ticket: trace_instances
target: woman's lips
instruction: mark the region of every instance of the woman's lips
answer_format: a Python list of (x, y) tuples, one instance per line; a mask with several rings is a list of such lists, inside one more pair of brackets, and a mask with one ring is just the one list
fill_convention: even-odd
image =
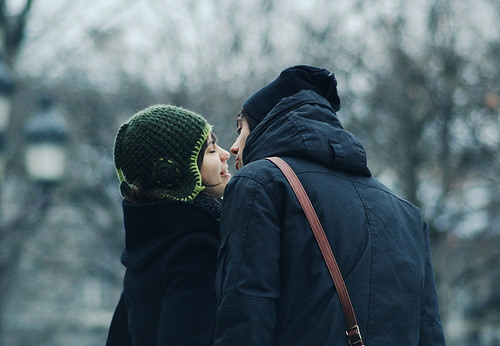
[(227, 169), (227, 168), (219, 174), (222, 176), (225, 177), (231, 177), (231, 175)]

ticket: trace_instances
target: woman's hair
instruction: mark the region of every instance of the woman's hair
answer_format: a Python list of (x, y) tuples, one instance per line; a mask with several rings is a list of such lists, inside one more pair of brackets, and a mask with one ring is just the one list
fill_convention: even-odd
[[(140, 203), (141, 202), (150, 202), (168, 198), (168, 190), (159, 188), (160, 189), (149, 189), (141, 187), (141, 181), (136, 181), (131, 185), (125, 184), (125, 189), (122, 189), (122, 193), (125, 199), (130, 202)], [(203, 162), (205, 151), (208, 145), (208, 138), (203, 144), (197, 158), (197, 165), (200, 172)], [(211, 134), (214, 141), (216, 140), (216, 135), (212, 132)]]

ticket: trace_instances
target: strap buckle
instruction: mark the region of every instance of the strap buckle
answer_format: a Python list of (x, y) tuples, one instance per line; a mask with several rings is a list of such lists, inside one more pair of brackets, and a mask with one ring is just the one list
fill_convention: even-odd
[(358, 325), (353, 325), (355, 326), (348, 328), (346, 331), (346, 335), (350, 346), (351, 345), (364, 345), (362, 339), (361, 333)]

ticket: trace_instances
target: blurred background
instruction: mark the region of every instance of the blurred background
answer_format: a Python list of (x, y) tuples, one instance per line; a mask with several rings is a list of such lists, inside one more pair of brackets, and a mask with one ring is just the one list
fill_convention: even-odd
[(247, 96), (276, 77), (286, 66), (308, 64), (326, 68), (336, 74), (343, 108), (338, 114), (345, 127), (358, 136), (367, 148), (369, 164), (376, 177), (421, 208), (431, 229), (432, 249), (442, 317), (449, 345), (500, 345), (500, 183), (500, 2), (496, 0), (391, 0), (366, 1), (296, 0), (166, 0), (162, 1), (118, 0), (1, 0), (0, 11), (0, 345), (104, 345), (109, 323), (121, 290), (123, 269), (119, 260), (124, 241), (119, 190), (111, 156), (114, 137), (119, 125), (140, 109), (155, 103), (173, 103), (201, 113), (214, 125), (222, 147), (229, 148), (235, 136), (235, 116)]

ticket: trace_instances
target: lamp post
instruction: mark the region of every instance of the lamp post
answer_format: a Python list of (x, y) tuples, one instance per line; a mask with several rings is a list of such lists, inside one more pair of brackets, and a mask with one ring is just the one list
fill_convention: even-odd
[(40, 110), (27, 124), (25, 133), (26, 137), (27, 145), (25, 153), (25, 166), (28, 174), (32, 181), (39, 183), (45, 188), (60, 182), (63, 178), (65, 172), (66, 154), (67, 124), (60, 112), (55, 108), (50, 98), (43, 98), (40, 102)]
[(2, 61), (0, 61), (0, 180), (3, 180), (5, 167), (5, 152), (7, 132), (8, 127), (10, 119), (11, 106), (12, 102), (12, 95), (14, 91), (15, 86), (15, 82), (13, 74), (8, 66)]
[[(16, 266), (22, 253), (22, 248), (26, 239), (31, 235), (30, 231), (34, 229), (36, 225), (42, 222), (51, 198), (51, 187), (63, 179), (65, 170), (66, 154), (65, 143), (68, 135), (66, 121), (53, 105), (51, 99), (45, 98), (40, 101), (40, 109), (28, 122), (25, 129), (26, 146), (25, 153), (25, 167), (30, 179), (40, 187), (41, 197), (33, 199), (30, 194), (30, 202), (36, 203), (28, 208), (23, 208), (20, 213), (6, 224), (0, 221), (0, 281), (2, 285), (0, 292), (0, 340), (2, 345), (2, 333), (4, 328), (2, 317), (6, 294), (14, 281), (11, 272)], [(0, 111), (6, 108), (0, 102)], [(6, 232), (7, 229), (16, 230), (15, 232)]]

